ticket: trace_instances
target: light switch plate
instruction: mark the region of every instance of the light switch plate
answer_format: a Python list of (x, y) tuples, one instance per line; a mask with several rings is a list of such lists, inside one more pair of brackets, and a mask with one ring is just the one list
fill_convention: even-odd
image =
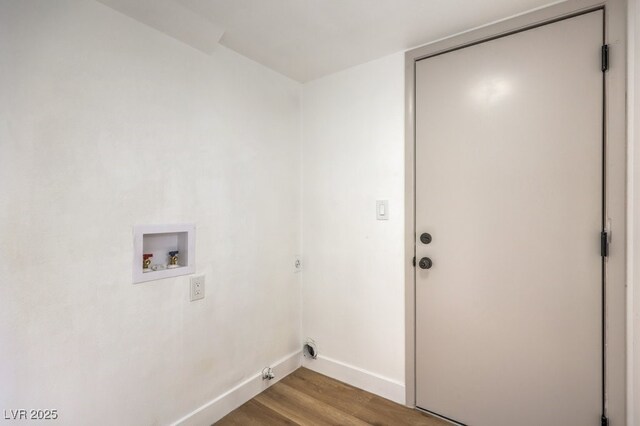
[(388, 200), (377, 200), (376, 203), (376, 214), (377, 220), (388, 220), (389, 218), (389, 211)]
[(199, 276), (192, 276), (190, 279), (190, 300), (193, 301), (203, 299), (205, 296), (205, 278), (204, 274)]

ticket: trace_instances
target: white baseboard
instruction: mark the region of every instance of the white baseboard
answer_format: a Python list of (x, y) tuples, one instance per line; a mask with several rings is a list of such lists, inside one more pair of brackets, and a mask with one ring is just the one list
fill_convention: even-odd
[(367, 391), (403, 405), (405, 405), (405, 385), (402, 383), (345, 363), (326, 357), (320, 355), (315, 359), (303, 358), (302, 366), (309, 369), (356, 387)]
[(171, 426), (209, 426), (216, 422), (229, 413), (254, 397), (264, 390), (300, 367), (302, 355), (300, 351), (290, 354), (275, 363), (271, 365), (275, 374), (275, 379), (268, 381), (262, 380), (262, 373), (259, 372), (243, 382), (178, 420)]

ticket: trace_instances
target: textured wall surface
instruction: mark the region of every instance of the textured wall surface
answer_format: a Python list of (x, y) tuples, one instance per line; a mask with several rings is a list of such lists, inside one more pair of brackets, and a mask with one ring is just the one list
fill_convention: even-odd
[[(293, 273), (293, 257), (300, 252), (300, 85), (220, 46), (210, 57), (91, 0), (1, 1), (0, 9), (0, 254), (0, 408), (57, 408), (64, 424), (108, 424), (137, 425), (166, 424), (178, 419), (300, 347), (300, 276)], [(136, 224), (196, 223), (196, 273), (206, 274), (206, 299), (189, 302), (188, 276), (132, 285), (132, 228)]]
[[(397, 382), (404, 383), (404, 94), (404, 53), (398, 53), (306, 84), (303, 88), (303, 240), (305, 263), (303, 278), (303, 333), (318, 342), (320, 355), (345, 363)], [(379, 198), (389, 200), (389, 221), (376, 221), (376, 202)]]

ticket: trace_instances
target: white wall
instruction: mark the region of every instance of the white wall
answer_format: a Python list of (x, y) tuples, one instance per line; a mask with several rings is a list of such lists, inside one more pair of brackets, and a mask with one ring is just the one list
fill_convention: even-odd
[[(210, 57), (95, 2), (84, 0), (0, 1), (0, 361), (0, 408), (57, 408), (64, 424), (162, 425), (178, 419), (301, 346), (299, 274), (293, 274), (293, 256), (299, 252), (300, 206), (300, 85), (221, 47)], [(188, 302), (188, 276), (132, 285), (131, 269), (133, 224), (196, 223), (197, 272), (206, 274), (206, 298), (199, 302)]]
[[(404, 386), (404, 277), (403, 273), (404, 63), (402, 52), (303, 85), (303, 162), (300, 166), (300, 85), (221, 47), (209, 57), (91, 0), (0, 0), (0, 331), (0, 408), (57, 408), (66, 424), (164, 424), (174, 421), (225, 392), (274, 361), (298, 349), (301, 336), (316, 339), (322, 359), (306, 364), (356, 383), (365, 376), (391, 386)], [(188, 276), (137, 285), (131, 284), (132, 225), (189, 222), (197, 224), (197, 272), (207, 274), (207, 297), (202, 302), (188, 302)], [(634, 327), (632, 360), (634, 389), (640, 387), (640, 327)], [(292, 256), (300, 251), (300, 204), (303, 212), (304, 273), (292, 274)], [(640, 148), (635, 149), (633, 202), (640, 205)], [(640, 215), (633, 214), (635, 250), (630, 266), (640, 265)], [(375, 220), (375, 199), (389, 199), (391, 220)], [(640, 321), (640, 291), (635, 292), (630, 325)], [(640, 58), (640, 30), (632, 28), (635, 58)], [(640, 425), (640, 391), (633, 396), (636, 424)], [(640, 108), (632, 114), (633, 128), (640, 129)], [(640, 85), (640, 74), (633, 72), (630, 81)], [(630, 21), (640, 22), (637, 6)]]
[[(404, 267), (403, 263), (404, 185), (404, 54), (398, 53), (303, 85), (303, 236), (304, 258), (303, 287), (303, 334), (317, 341), (320, 356), (326, 359), (306, 364), (312, 368), (337, 362), (339, 375), (351, 366), (403, 386), (404, 382)], [(390, 217), (389, 221), (376, 221), (376, 199), (389, 199)]]

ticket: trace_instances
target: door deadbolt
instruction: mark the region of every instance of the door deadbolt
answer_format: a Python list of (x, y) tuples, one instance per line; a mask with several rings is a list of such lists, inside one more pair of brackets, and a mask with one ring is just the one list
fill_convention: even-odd
[(431, 259), (427, 257), (424, 257), (420, 259), (419, 263), (419, 267), (422, 269), (429, 269), (431, 268), (433, 263), (432, 263)]
[(420, 237), (420, 241), (424, 244), (429, 244), (432, 240), (432, 238), (430, 234), (428, 233), (422, 233)]

